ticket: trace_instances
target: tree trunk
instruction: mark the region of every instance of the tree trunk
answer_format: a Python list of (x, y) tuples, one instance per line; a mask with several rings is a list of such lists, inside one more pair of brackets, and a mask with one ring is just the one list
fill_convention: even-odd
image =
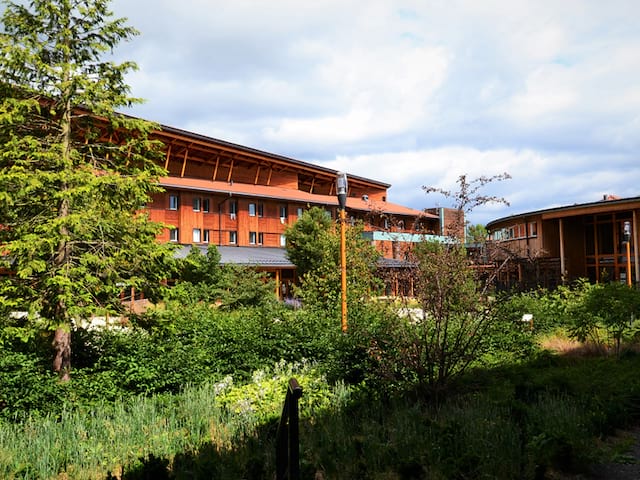
[(54, 351), (53, 370), (58, 373), (61, 382), (66, 382), (70, 380), (71, 360), (71, 333), (69, 329), (62, 327), (58, 327), (55, 331), (54, 338), (52, 344)]

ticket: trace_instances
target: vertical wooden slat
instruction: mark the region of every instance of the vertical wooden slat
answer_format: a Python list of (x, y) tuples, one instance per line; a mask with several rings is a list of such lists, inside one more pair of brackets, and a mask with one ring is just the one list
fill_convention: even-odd
[(184, 155), (182, 168), (181, 171), (181, 178), (184, 177), (185, 172), (187, 163), (188, 155), (188, 148), (187, 148)]
[(216, 181), (219, 164), (220, 157), (219, 154), (216, 158), (216, 162), (215, 164), (213, 176), (212, 180), (215, 181)]
[(169, 147), (167, 150), (167, 152), (165, 162), (165, 167), (164, 165), (165, 170), (168, 170), (170, 158), (172, 147), (172, 145), (169, 145)]
[(227, 178), (227, 182), (229, 182), (232, 180), (232, 176), (234, 165), (234, 159), (232, 159), (231, 162), (229, 169), (228, 177)]

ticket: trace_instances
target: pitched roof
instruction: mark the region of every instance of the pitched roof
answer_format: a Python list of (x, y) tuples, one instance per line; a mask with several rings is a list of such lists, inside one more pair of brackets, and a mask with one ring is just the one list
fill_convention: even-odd
[[(220, 264), (233, 264), (258, 267), (273, 267), (289, 269), (295, 268), (295, 265), (288, 259), (284, 248), (268, 247), (248, 247), (226, 246), (216, 246), (221, 257)], [(175, 254), (176, 258), (185, 258), (192, 249), (192, 245), (182, 245), (177, 249)], [(206, 254), (208, 248), (207, 244), (194, 246), (199, 249), (201, 253)]]
[(599, 201), (555, 207), (517, 214), (497, 219), (487, 223), (486, 228), (490, 229), (495, 226), (505, 222), (511, 222), (533, 216), (540, 216), (544, 219), (552, 218), (567, 217), (578, 215), (601, 213), (610, 211), (623, 210), (631, 208), (636, 208), (636, 204), (640, 204), (640, 197), (618, 198), (620, 197), (610, 198), (613, 196), (608, 196), (604, 199)]
[[(314, 194), (291, 188), (218, 181), (179, 177), (162, 177), (159, 182), (163, 187), (168, 188), (184, 189), (215, 193), (223, 193), (232, 196), (242, 196), (247, 197), (284, 200), (317, 205), (338, 206), (338, 201), (336, 196)], [(384, 213), (399, 215), (419, 216), (433, 218), (438, 218), (438, 216), (408, 207), (387, 202), (381, 202), (370, 200), (365, 200), (359, 197), (347, 197), (347, 209), (363, 211), (378, 211)]]

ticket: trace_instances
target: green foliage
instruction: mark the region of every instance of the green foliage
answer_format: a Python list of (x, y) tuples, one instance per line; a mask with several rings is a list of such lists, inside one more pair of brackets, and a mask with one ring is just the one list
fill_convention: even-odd
[(327, 258), (336, 256), (332, 252), (335, 248), (335, 242), (331, 236), (332, 222), (330, 215), (324, 210), (318, 207), (312, 207), (303, 212), (302, 216), (292, 225), (286, 229), (286, 249), (289, 260), (296, 265), (296, 269), (299, 277), (304, 277), (307, 273), (320, 270)]
[(171, 246), (157, 244), (155, 238), (161, 226), (149, 221), (147, 213), (139, 211), (159, 189), (157, 179), (166, 172), (154, 162), (160, 151), (158, 143), (149, 139), (153, 124), (117, 114), (114, 110), (138, 101), (129, 96), (124, 76), (136, 66), (129, 62), (119, 64), (101, 59), (120, 42), (131, 38), (136, 32), (121, 19), (111, 20), (107, 0), (72, 2), (65, 0), (35, 0), (26, 6), (8, 1), (2, 17), (3, 34), (0, 38), (0, 78), (5, 82), (0, 100), (0, 222), (0, 243), (15, 275), (0, 284), (0, 301), (13, 308), (37, 312), (56, 329), (54, 369), (68, 380), (70, 352), (69, 333), (72, 319), (86, 318), (97, 312), (119, 313), (122, 309), (119, 297), (124, 285), (155, 294), (171, 263)]
[[(320, 310), (333, 317), (340, 314), (341, 293), (340, 233), (338, 225), (333, 224), (325, 211), (317, 207), (313, 207), (303, 213), (302, 217), (286, 231), (287, 241), (287, 254), (298, 270), (300, 276), (300, 287), (294, 291), (306, 307)], [(381, 290), (382, 282), (376, 277), (377, 263), (380, 256), (373, 246), (362, 238), (363, 226), (361, 222), (347, 227), (346, 238), (348, 309), (357, 308), (356, 304), (366, 301)]]
[(489, 306), (480, 294), (479, 287), (465, 251), (461, 245), (426, 241), (415, 246), (413, 257), (418, 265), (416, 273), (416, 296), (424, 313), (424, 320), (406, 324), (400, 337), (404, 339), (404, 343), (399, 348), (402, 353), (403, 363), (413, 372), (419, 385), (425, 386), (434, 391), (444, 389), (451, 380), (462, 373), (477, 359), (486, 345), (485, 336), (493, 317), (489, 313)]
[(603, 342), (599, 335), (599, 331), (604, 330), (608, 336), (604, 341), (606, 346), (613, 346), (616, 355), (620, 354), (621, 343), (624, 337), (633, 331), (634, 322), (640, 311), (640, 292), (620, 283), (606, 283), (592, 286), (585, 294), (581, 307), (582, 315), (575, 315), (571, 333), (577, 338), (582, 341), (588, 338), (598, 343)]
[(167, 300), (187, 304), (198, 302), (215, 303), (221, 308), (230, 309), (249, 307), (265, 306), (276, 301), (275, 290), (275, 284), (265, 274), (250, 267), (241, 266), (232, 264), (220, 265), (220, 255), (215, 245), (209, 245), (204, 256), (199, 248), (193, 247), (187, 256), (183, 259), (178, 261), (176, 281), (176, 285), (170, 289), (167, 295)]

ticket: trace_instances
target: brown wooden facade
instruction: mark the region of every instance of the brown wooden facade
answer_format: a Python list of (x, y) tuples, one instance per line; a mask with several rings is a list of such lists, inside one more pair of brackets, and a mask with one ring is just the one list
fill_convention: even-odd
[[(160, 179), (165, 191), (156, 195), (148, 207), (152, 219), (171, 226), (160, 237), (160, 241), (171, 241), (182, 244), (214, 244), (220, 246), (284, 247), (284, 230), (299, 218), (304, 210), (313, 206), (325, 208), (335, 219), (338, 205), (335, 190), (336, 171), (304, 162), (168, 127), (163, 127), (153, 135), (165, 145), (164, 166), (169, 173), (168, 177)], [(389, 184), (356, 176), (348, 175), (349, 189), (347, 201), (347, 213), (350, 220), (363, 219), (367, 230), (388, 230), (412, 232), (419, 227), (434, 233), (440, 230), (439, 216), (387, 202), (387, 191)], [(392, 256), (393, 248), (383, 242), (378, 245), (381, 252)]]
[[(607, 197), (601, 201), (537, 211), (496, 220), (487, 225), (491, 241), (502, 249), (503, 258), (511, 254), (512, 260), (507, 268), (503, 270), (500, 280), (506, 287), (520, 284), (549, 286), (573, 281), (579, 278), (585, 278), (593, 282), (612, 281), (626, 282), (629, 274), (634, 284), (640, 284), (640, 266), (638, 247), (638, 224), (640, 213), (640, 197), (624, 198)], [(631, 228), (629, 258), (624, 240), (624, 223), (628, 221)]]

